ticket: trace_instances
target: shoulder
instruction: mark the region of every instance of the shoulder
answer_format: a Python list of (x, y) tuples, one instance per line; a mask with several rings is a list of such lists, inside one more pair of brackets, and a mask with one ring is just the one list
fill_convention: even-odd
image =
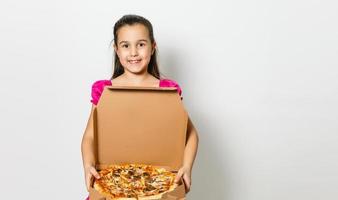
[(102, 80), (98, 80), (94, 81), (92, 85), (92, 89), (97, 89), (102, 87), (102, 88), (108, 85), (111, 85), (111, 80), (108, 80), (104, 79)]
[(107, 80), (103, 79), (105, 80), (97, 80), (92, 84), (91, 91), (91, 98), (92, 96), (91, 102), (96, 105), (97, 105), (98, 102), (103, 90), (105, 86), (110, 86), (111, 84), (111, 80)]
[(169, 79), (161, 79), (160, 82), (160, 87), (176, 87), (177, 89), (177, 91), (181, 97), (182, 99), (182, 90), (180, 86), (175, 80)]

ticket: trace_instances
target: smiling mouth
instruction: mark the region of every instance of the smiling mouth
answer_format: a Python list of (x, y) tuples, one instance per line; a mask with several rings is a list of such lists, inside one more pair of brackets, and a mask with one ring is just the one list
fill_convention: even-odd
[(129, 60), (128, 62), (132, 64), (137, 63), (138, 63), (142, 60), (140, 59), (138, 60)]

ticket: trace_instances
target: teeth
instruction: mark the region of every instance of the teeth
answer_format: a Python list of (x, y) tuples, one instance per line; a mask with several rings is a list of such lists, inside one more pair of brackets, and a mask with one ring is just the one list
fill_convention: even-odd
[(131, 60), (128, 62), (132, 63), (136, 63), (140, 61), (141, 60)]

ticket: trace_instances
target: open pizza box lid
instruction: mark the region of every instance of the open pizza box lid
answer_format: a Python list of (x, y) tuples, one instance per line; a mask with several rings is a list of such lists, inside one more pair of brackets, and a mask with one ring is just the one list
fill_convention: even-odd
[[(94, 111), (94, 138), (96, 149), (96, 168), (100, 170), (111, 164), (118, 164), (133, 163), (148, 164), (165, 168), (171, 171), (177, 172), (182, 165), (185, 145), (188, 117), (180, 97), (177, 92), (176, 88), (158, 88), (136, 87), (127, 87), (109, 86), (104, 89), (99, 101)], [(184, 185), (182, 184), (173, 191), (165, 194), (161, 199), (184, 199), (185, 194)], [(90, 200), (109, 200), (91, 188), (90, 193)]]

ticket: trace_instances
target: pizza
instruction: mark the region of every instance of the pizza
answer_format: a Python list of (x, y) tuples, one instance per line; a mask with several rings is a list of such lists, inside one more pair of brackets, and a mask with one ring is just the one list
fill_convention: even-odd
[(139, 199), (141, 200), (161, 198), (163, 194), (171, 191), (175, 189), (177, 185), (174, 181), (176, 174), (167, 170), (163, 168), (156, 167), (151, 165), (139, 164), (123, 164), (121, 165), (111, 165), (99, 171), (100, 179), (96, 179), (93, 186), (98, 192), (112, 199), (116, 199), (120, 200), (125, 199)]

